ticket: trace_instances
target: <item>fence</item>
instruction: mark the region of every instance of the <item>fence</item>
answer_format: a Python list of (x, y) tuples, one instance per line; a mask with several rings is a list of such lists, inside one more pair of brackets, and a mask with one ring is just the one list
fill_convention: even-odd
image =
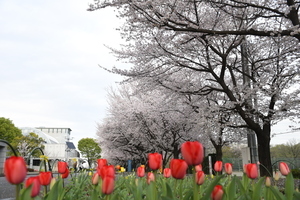
[[(274, 171), (278, 171), (278, 166), (279, 162), (285, 162), (289, 165), (290, 169), (293, 169), (300, 168), (300, 158), (271, 158), (271, 160), (273, 168)], [(243, 167), (242, 158), (223, 158), (223, 163), (232, 163), (233, 165), (233, 171), (243, 171)]]

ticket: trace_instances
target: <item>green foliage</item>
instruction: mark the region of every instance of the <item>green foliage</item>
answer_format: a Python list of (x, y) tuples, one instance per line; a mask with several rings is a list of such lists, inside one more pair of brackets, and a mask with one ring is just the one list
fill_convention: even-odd
[(300, 179), (300, 169), (292, 169), (291, 172), (292, 173), (294, 178)]
[(285, 144), (281, 144), (273, 146), (270, 148), (271, 154), (272, 157), (279, 158), (293, 158), (295, 159), (300, 157), (300, 143), (295, 140), (291, 140)]
[(232, 147), (230, 146), (223, 146), (222, 149), (222, 153), (224, 158), (241, 158), (241, 149)]
[(22, 135), (15, 138), (11, 144), (20, 154), (20, 156), (24, 156), (23, 157), (27, 156), (32, 152), (32, 157), (39, 157), (41, 154), (40, 150), (39, 152), (38, 150), (33, 152), (32, 151), (36, 148), (39, 148), (44, 149), (44, 145), (45, 141), (35, 133), (29, 133), (29, 135), (24, 136)]
[(2, 117), (0, 117), (0, 139), (5, 140), (11, 144), (16, 137), (21, 137), (22, 135), (22, 134), (21, 130), (16, 127), (10, 119)]
[[(140, 178), (133, 173), (125, 176), (121, 175), (117, 176), (115, 180), (115, 185), (113, 193), (109, 195), (105, 195), (101, 193), (102, 184), (101, 179), (97, 185), (91, 185), (91, 172), (80, 172), (82, 173), (73, 174), (69, 180), (58, 178), (56, 182), (46, 194), (42, 194), (34, 199), (55, 200), (71, 200), (75, 199), (86, 200), (102, 200), (106, 199), (115, 200), (184, 200), (205, 200), (210, 199), (212, 191), (216, 185), (222, 185), (224, 193), (222, 200), (256, 200), (260, 199), (271, 200), (294, 200), (299, 199), (300, 193), (295, 190), (294, 179), (291, 173), (287, 175), (283, 192), (275, 185), (265, 185), (265, 177), (253, 180), (248, 178), (245, 174), (241, 177), (224, 175), (212, 176), (207, 175), (203, 185), (196, 185), (193, 176), (188, 176), (182, 180), (177, 180), (173, 178), (164, 178), (161, 174), (156, 174), (155, 182), (147, 183), (146, 177)], [(30, 199), (30, 188), (23, 188), (20, 193), (21, 199)]]
[(87, 158), (88, 160), (89, 166), (91, 166), (91, 163), (95, 161), (99, 158), (101, 157), (101, 149), (99, 145), (98, 145), (94, 139), (90, 138), (84, 138), (80, 140), (79, 140), (78, 144), (78, 148), (82, 155), (82, 156)]

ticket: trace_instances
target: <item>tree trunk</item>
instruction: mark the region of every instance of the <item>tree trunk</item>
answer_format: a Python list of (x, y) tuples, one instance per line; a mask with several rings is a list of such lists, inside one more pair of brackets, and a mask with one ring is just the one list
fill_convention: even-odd
[(260, 176), (271, 176), (273, 175), (273, 171), (272, 166), (270, 152), (270, 131), (271, 133), (270, 125), (266, 124), (263, 128), (263, 131), (258, 133), (256, 132), (257, 137), (258, 149), (258, 154), (260, 165), (259, 167), (260, 171)]
[(179, 145), (178, 144), (174, 144), (173, 149), (173, 157), (174, 159), (178, 159), (179, 157), (180, 152), (180, 148), (178, 148)]
[(215, 146), (216, 154), (216, 161), (222, 161), (222, 155), (223, 157), (222, 149), (222, 145), (217, 145)]

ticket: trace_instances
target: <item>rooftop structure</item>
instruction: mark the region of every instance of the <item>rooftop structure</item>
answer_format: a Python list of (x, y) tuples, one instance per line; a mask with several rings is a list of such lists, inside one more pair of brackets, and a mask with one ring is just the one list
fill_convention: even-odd
[(58, 142), (59, 143), (65, 143), (66, 141), (70, 141), (70, 135), (72, 130), (70, 128), (54, 127), (36, 127), (35, 129), (39, 130), (55, 138)]
[(31, 127), (20, 127), (21, 130), (23, 135), (25, 136), (31, 134), (29, 133), (34, 133), (38, 135), (40, 137), (44, 139), (47, 144), (57, 144), (60, 142), (57, 139), (42, 131), (38, 129)]

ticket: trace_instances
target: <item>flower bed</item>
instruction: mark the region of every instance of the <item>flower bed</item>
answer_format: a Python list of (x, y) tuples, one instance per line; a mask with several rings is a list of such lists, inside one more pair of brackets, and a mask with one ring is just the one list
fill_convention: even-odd
[[(7, 180), (12, 184), (16, 184), (16, 199), (26, 200), (33, 199), (58, 200), (72, 200), (76, 199), (85, 200), (107, 199), (116, 200), (140, 200), (144, 199), (151, 200), (171, 200), (175, 199), (190, 200), (206, 200), (210, 199), (217, 200), (232, 200), (236, 199), (241, 200), (245, 199), (258, 200), (289, 200), (300, 199), (300, 193), (295, 187), (294, 179), (287, 164), (283, 162), (279, 163), (279, 168), (282, 175), (287, 176), (284, 180), (284, 188), (279, 183), (279, 172), (274, 178), (268, 177), (258, 177), (258, 165), (253, 163), (248, 164), (244, 166), (244, 172), (242, 177), (232, 176), (232, 164), (228, 163), (223, 164), (222, 161), (217, 161), (214, 165), (214, 169), (217, 174), (216, 176), (204, 174), (201, 164), (203, 160), (203, 146), (198, 142), (185, 142), (181, 147), (182, 154), (184, 159), (171, 159), (169, 168), (162, 169), (162, 155), (158, 153), (152, 153), (148, 155), (148, 164), (152, 171), (146, 172), (144, 166), (137, 167), (137, 173), (133, 173), (123, 176), (116, 176), (116, 168), (121, 169), (120, 166), (109, 165), (107, 159), (98, 159), (98, 165), (94, 174), (90, 171), (77, 173), (70, 172), (66, 162), (60, 161), (56, 162), (59, 175), (54, 178), (52, 172), (41, 172), (38, 176), (30, 177), (24, 182), (26, 175), (26, 166), (23, 157), (12, 156), (5, 161), (5, 175)], [(193, 173), (190, 177), (186, 175), (188, 165), (193, 166)], [(65, 178), (72, 176), (71, 180), (65, 183)], [(226, 173), (221, 175), (222, 170)], [(41, 186), (45, 188), (41, 191)]]

